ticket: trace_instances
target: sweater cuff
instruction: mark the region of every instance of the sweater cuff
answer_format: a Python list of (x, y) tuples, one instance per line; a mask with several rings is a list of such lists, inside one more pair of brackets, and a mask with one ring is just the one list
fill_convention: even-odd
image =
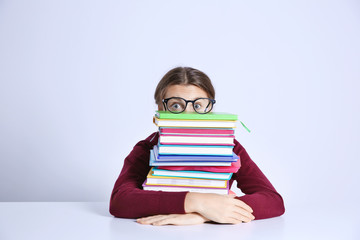
[(185, 214), (185, 208), (184, 203), (185, 205), (185, 199), (187, 192), (162, 192), (160, 199), (158, 209), (159, 207), (159, 213), (162, 214)]
[(267, 196), (263, 194), (253, 194), (251, 195), (245, 195), (237, 198), (241, 200), (251, 207), (253, 210), (253, 215), (254, 215), (256, 219), (262, 219), (280, 216), (281, 215), (285, 212), (283, 201), (280, 195), (276, 195), (272, 197)]

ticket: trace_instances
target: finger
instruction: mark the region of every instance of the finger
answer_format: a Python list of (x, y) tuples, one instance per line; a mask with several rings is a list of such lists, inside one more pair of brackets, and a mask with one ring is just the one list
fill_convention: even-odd
[(235, 205), (240, 207), (246, 210), (251, 213), (253, 212), (253, 209), (248, 205), (242, 201), (238, 199), (234, 199), (233, 198), (234, 202)]
[(164, 215), (153, 215), (155, 216), (151, 216), (139, 218), (138, 217), (137, 221), (148, 221), (152, 219), (158, 218)]
[(167, 216), (167, 218), (159, 219), (161, 220), (155, 221), (151, 224), (155, 226), (169, 225), (171, 224), (176, 225), (178, 223), (179, 217), (177, 216), (169, 216), (171, 215)]
[(168, 215), (157, 215), (159, 216), (155, 216), (151, 218), (147, 219), (144, 220), (144, 223), (147, 224), (151, 224), (157, 221), (159, 221), (163, 219), (168, 218)]
[(247, 223), (251, 221), (252, 219), (237, 212), (234, 212), (231, 217), (231, 218), (236, 219), (236, 221), (240, 222), (244, 222)]
[(156, 215), (154, 216), (153, 216), (137, 219), (137, 222), (143, 224), (151, 224), (155, 222), (163, 219), (169, 216), (167, 215)]
[(192, 225), (201, 224), (205, 222), (205, 220), (201, 215), (197, 214), (193, 213), (195, 214), (177, 214), (169, 215), (169, 217), (153, 223), (152, 225), (156, 226), (169, 225)]
[(233, 217), (229, 217), (227, 223), (232, 224), (238, 224), (243, 222), (243, 221)]
[(234, 211), (235, 212), (244, 216), (252, 220), (256, 219), (255, 218), (253, 214), (242, 208), (237, 206), (235, 206)]
[(232, 224), (246, 223), (250, 222), (248, 220), (244, 219), (240, 219), (237, 217), (230, 217), (229, 219), (229, 223)]

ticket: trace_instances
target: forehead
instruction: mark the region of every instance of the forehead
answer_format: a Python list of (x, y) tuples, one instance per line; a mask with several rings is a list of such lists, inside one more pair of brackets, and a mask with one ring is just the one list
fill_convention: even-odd
[(198, 98), (207, 98), (209, 97), (207, 93), (202, 89), (194, 85), (172, 85), (167, 88), (165, 92), (164, 98), (177, 97), (181, 97), (188, 100), (192, 100)]

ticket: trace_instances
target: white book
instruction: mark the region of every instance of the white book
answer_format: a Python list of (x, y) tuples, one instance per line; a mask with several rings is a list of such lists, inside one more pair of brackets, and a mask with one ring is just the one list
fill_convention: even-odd
[(145, 190), (157, 191), (174, 192), (190, 192), (207, 193), (224, 194), (228, 194), (229, 190), (226, 188), (208, 188), (188, 187), (175, 187), (167, 186), (145, 185), (144, 183), (143, 188)]
[(173, 154), (194, 155), (223, 155), (232, 156), (233, 154), (233, 146), (212, 146), (190, 145), (164, 145), (158, 144), (159, 150), (159, 154)]
[(208, 136), (201, 136), (187, 135), (189, 136), (183, 135), (166, 135), (160, 134), (159, 140), (161, 144), (193, 144), (214, 145), (234, 145), (234, 136), (224, 136), (220, 137)]

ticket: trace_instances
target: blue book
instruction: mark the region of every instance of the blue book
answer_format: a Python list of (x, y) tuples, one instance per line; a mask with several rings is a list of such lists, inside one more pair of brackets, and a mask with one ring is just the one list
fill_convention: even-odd
[(223, 161), (158, 161), (155, 159), (155, 155), (153, 150), (150, 150), (150, 163), (149, 161), (150, 166), (231, 166), (232, 162), (228, 161), (227, 162)]

